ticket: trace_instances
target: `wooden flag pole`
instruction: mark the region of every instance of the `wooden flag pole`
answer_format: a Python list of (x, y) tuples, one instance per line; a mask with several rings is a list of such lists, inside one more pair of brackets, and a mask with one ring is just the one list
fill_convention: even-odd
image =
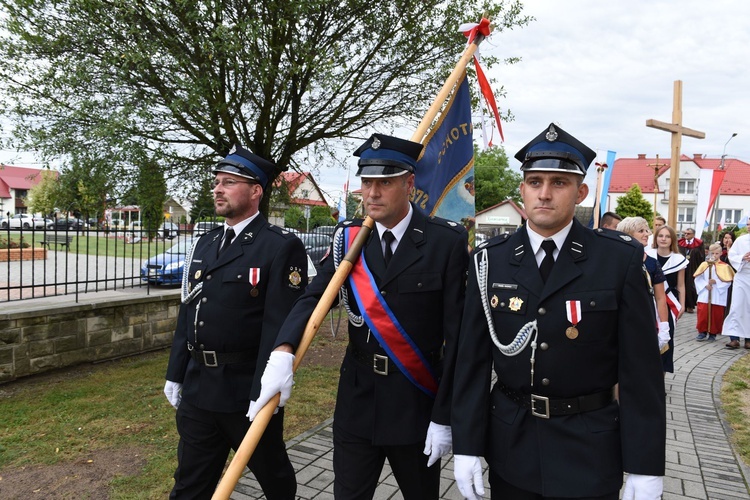
[[(313, 339), (360, 254), (363, 247), (374, 227), (375, 221), (367, 215), (360, 230), (312, 313), (296, 351), (293, 370), (296, 371)], [(212, 497), (213, 500), (228, 500), (252, 455), (276, 408), (280, 401), (280, 394), (276, 394), (259, 412), (249, 428)], [(412, 136), (411, 141), (421, 143), (454, 87), (485, 36), (478, 32), (473, 42), (467, 46), (462, 56), (443, 86)]]

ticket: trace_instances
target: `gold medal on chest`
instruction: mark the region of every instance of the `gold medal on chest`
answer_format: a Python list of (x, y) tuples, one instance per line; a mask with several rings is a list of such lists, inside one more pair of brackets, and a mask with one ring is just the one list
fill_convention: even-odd
[(571, 326), (566, 329), (565, 333), (567, 338), (573, 340), (577, 338), (579, 334), (579, 332), (577, 328), (573, 326)]
[(197, 281), (202, 276), (202, 272), (201, 270), (197, 270), (194, 275), (194, 277)]
[(517, 297), (512, 297), (509, 301), (509, 308), (510, 310), (515, 312), (520, 310), (524, 301), (521, 298)]

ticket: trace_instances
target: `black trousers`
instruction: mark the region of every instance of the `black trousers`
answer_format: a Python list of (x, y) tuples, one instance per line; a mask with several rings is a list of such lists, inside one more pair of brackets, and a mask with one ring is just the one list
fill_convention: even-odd
[[(501, 476), (490, 469), (489, 474), (489, 480), (491, 491), (491, 498), (501, 500), (566, 500), (559, 497), (549, 497), (536, 493), (520, 489), (503, 480)], [(618, 500), (619, 496), (619, 490), (612, 493), (602, 496), (590, 497), (578, 497), (577, 500)]]
[[(250, 423), (244, 412), (234, 413), (221, 413), (204, 410), (191, 405), (183, 400), (178, 408), (176, 416), (177, 427), (180, 437), (178, 448), (178, 466), (174, 474), (175, 484), (169, 498), (176, 499), (210, 499), (221, 477), (230, 449), (237, 450), (249, 427)], [(283, 407), (272, 418), (248, 464), (248, 468), (252, 471), (268, 500), (294, 500), (297, 487), (295, 473), (285, 449), (283, 438)]]
[(419, 442), (414, 444), (397, 446), (373, 446), (371, 440), (352, 435), (338, 428), (334, 422), (334, 454), (333, 458), (334, 476), (334, 499), (339, 500), (369, 500), (373, 498), (384, 463), (387, 458), (404, 500), (437, 500), (439, 496), (440, 472), (440, 460), (431, 467), (427, 467), (428, 456), (423, 454), (424, 442)]

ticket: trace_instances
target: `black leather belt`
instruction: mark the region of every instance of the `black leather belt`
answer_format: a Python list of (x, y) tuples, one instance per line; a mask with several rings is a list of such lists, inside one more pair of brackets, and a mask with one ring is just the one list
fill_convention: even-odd
[(258, 348), (239, 352), (223, 353), (212, 351), (196, 349), (192, 345), (188, 343), (188, 349), (193, 360), (202, 365), (209, 367), (216, 367), (220, 365), (247, 362), (251, 361), (257, 358), (258, 352)]
[[(391, 373), (400, 372), (396, 364), (385, 354), (372, 353), (368, 353), (359, 349), (350, 343), (347, 348), (347, 352), (351, 354), (354, 359), (361, 364), (372, 368), (374, 373), (385, 376)], [(427, 361), (432, 367), (443, 359), (443, 348), (424, 355)]]
[(531, 411), (532, 415), (542, 418), (550, 418), (550, 416), (556, 416), (571, 415), (596, 410), (603, 408), (610, 404), (614, 399), (614, 390), (610, 389), (588, 395), (571, 398), (554, 398), (532, 394), (524, 394), (509, 388), (505, 386), (502, 382), (498, 381), (496, 384), (501, 392), (507, 396), (511, 401), (524, 408)]

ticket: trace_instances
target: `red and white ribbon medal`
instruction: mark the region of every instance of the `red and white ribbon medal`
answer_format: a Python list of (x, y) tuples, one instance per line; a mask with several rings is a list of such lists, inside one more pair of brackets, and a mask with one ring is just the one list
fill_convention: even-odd
[(581, 316), (581, 308), (580, 301), (566, 301), (566, 309), (567, 317), (568, 321), (573, 325), (567, 328), (565, 333), (568, 338), (572, 340), (578, 338), (579, 332), (576, 326), (580, 322)]
[(260, 280), (260, 274), (261, 268), (249, 268), (249, 282), (253, 287), (250, 292), (251, 297), (257, 297), (259, 293), (257, 286)]

